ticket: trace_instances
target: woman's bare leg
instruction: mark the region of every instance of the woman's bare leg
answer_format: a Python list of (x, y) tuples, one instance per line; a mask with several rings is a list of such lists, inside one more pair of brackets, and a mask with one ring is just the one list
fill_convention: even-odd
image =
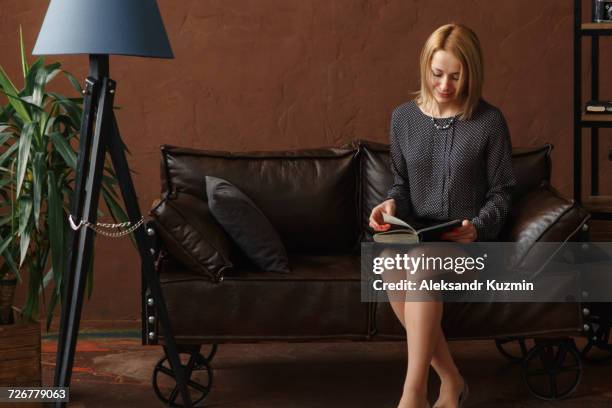
[(401, 408), (420, 408), (426, 406), (427, 396), (427, 385), (429, 369), (434, 351), (438, 342), (440, 330), (439, 329), (443, 306), (442, 302), (406, 302), (404, 306), (404, 313), (407, 336), (408, 352), (408, 367), (402, 396), (399, 406)]
[[(439, 377), (441, 382), (439, 398), (433, 406), (448, 407), (455, 407), (457, 403), (457, 397), (463, 387), (463, 380), (449, 350), (448, 344), (441, 329), (440, 323), (436, 328), (438, 330), (437, 337), (437, 341), (431, 359), (431, 364)], [(392, 308), (401, 324), (406, 328), (405, 316), (406, 312), (406, 302), (390, 302)], [(427, 375), (424, 377), (427, 382)], [(408, 343), (410, 340), (407, 335)]]
[[(442, 331), (441, 326), (438, 326), (439, 331), (438, 335), (438, 341), (434, 350), (431, 363), (432, 366), (442, 381), (447, 380), (455, 380), (461, 377), (458, 369), (454, 362), (446, 340)], [(396, 316), (404, 328), (406, 328), (404, 316), (405, 302), (390, 302), (392, 308)]]
[[(425, 406), (429, 365), (433, 366), (441, 381), (440, 394), (435, 407), (453, 408), (457, 407), (457, 399), (463, 387), (463, 380), (454, 362), (441, 327), (441, 322), (444, 304), (440, 300), (440, 296), (434, 293), (425, 294), (427, 301), (416, 301), (407, 299), (405, 292), (387, 292), (392, 309), (406, 330), (408, 355), (408, 368), (402, 397), (399, 408), (415, 407), (419, 408)], [(465, 256), (465, 252), (448, 246), (443, 248), (417, 248), (414, 254), (409, 250), (409, 256), (445, 256)], [(406, 277), (406, 271), (400, 270), (386, 270), (382, 278), (390, 282), (397, 282)], [(436, 271), (418, 270), (413, 275), (422, 279), (427, 279), (436, 277)], [(383, 251), (382, 256), (393, 257), (396, 253), (393, 249)], [(467, 278), (469, 274), (464, 274), (462, 278)]]

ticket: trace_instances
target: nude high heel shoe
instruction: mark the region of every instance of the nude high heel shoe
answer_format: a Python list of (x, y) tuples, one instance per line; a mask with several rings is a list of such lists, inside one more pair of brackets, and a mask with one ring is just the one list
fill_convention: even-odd
[[(464, 378), (464, 383), (463, 388), (458, 397), (458, 402), (457, 406), (460, 408), (463, 408), (467, 399), (469, 394), (469, 390), (467, 382), (466, 382)], [(439, 407), (436, 405), (433, 408)], [(429, 405), (427, 405), (427, 408), (429, 408)]]
[(459, 396), (458, 405), (459, 408), (465, 407), (464, 406), (464, 405), (469, 395), (469, 390), (467, 382), (464, 378), (464, 384), (463, 389)]

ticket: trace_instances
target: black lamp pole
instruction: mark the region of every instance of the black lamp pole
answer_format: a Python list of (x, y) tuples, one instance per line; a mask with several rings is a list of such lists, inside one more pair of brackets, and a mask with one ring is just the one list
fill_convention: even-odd
[[(116, 84), (109, 76), (109, 54), (117, 54), (171, 58), (172, 54), (155, 0), (52, 0), (34, 50), (34, 54), (89, 54), (89, 74), (85, 82), (83, 110), (72, 212), (70, 222), (73, 229), (67, 270), (62, 283), (63, 296), (54, 383), (58, 387), (68, 387), (70, 383), (82, 308), (88, 263), (92, 255), (95, 236), (93, 229), (88, 227), (96, 224), (98, 206), (106, 153), (110, 155), (141, 260), (142, 272), (156, 309), (158, 320), (164, 335), (165, 348), (184, 406), (191, 407), (191, 400), (186, 381), (184, 367), (181, 363), (160, 285), (155, 273), (151, 238), (145, 230), (129, 168), (113, 109)], [(57, 402), (55, 407), (63, 407), (65, 403)]]

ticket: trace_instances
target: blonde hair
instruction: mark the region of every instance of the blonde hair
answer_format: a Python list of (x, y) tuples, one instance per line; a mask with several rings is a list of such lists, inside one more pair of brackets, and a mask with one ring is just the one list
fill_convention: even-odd
[(429, 86), (432, 73), (431, 68), (431, 61), (436, 51), (444, 50), (450, 53), (460, 61), (462, 67), (456, 92), (460, 107), (461, 113), (460, 119), (465, 120), (470, 119), (481, 97), (484, 78), (483, 67), (483, 59), (479, 40), (474, 32), (469, 28), (459, 24), (447, 24), (436, 29), (428, 38), (421, 52), (420, 59), (420, 71), (421, 77), (420, 88), (415, 99), (420, 106), (430, 109), (435, 101)]

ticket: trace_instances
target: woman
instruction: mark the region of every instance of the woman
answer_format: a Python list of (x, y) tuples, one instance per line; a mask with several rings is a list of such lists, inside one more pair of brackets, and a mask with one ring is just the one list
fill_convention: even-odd
[[(515, 183), (511, 163), (511, 144), (507, 125), (501, 111), (481, 99), (483, 79), (483, 63), (479, 40), (473, 31), (463, 25), (447, 24), (434, 31), (424, 45), (420, 60), (421, 87), (415, 99), (396, 108), (393, 113), (390, 132), (391, 160), (394, 181), (386, 200), (373, 209), (370, 216), (370, 226), (376, 231), (385, 231), (391, 227), (383, 221), (383, 213), (405, 217), (425, 218), (442, 220), (463, 219), (461, 226), (443, 235), (442, 239), (461, 243), (495, 240), (509, 212), (511, 191)], [(430, 364), (441, 379), (439, 397), (434, 406), (454, 408), (462, 405), (467, 395), (467, 384), (454, 363), (441, 327), (443, 303), (438, 301), (426, 302), (389, 302), (407, 332), (408, 354), (408, 367), (399, 408), (427, 408), (427, 381)]]

